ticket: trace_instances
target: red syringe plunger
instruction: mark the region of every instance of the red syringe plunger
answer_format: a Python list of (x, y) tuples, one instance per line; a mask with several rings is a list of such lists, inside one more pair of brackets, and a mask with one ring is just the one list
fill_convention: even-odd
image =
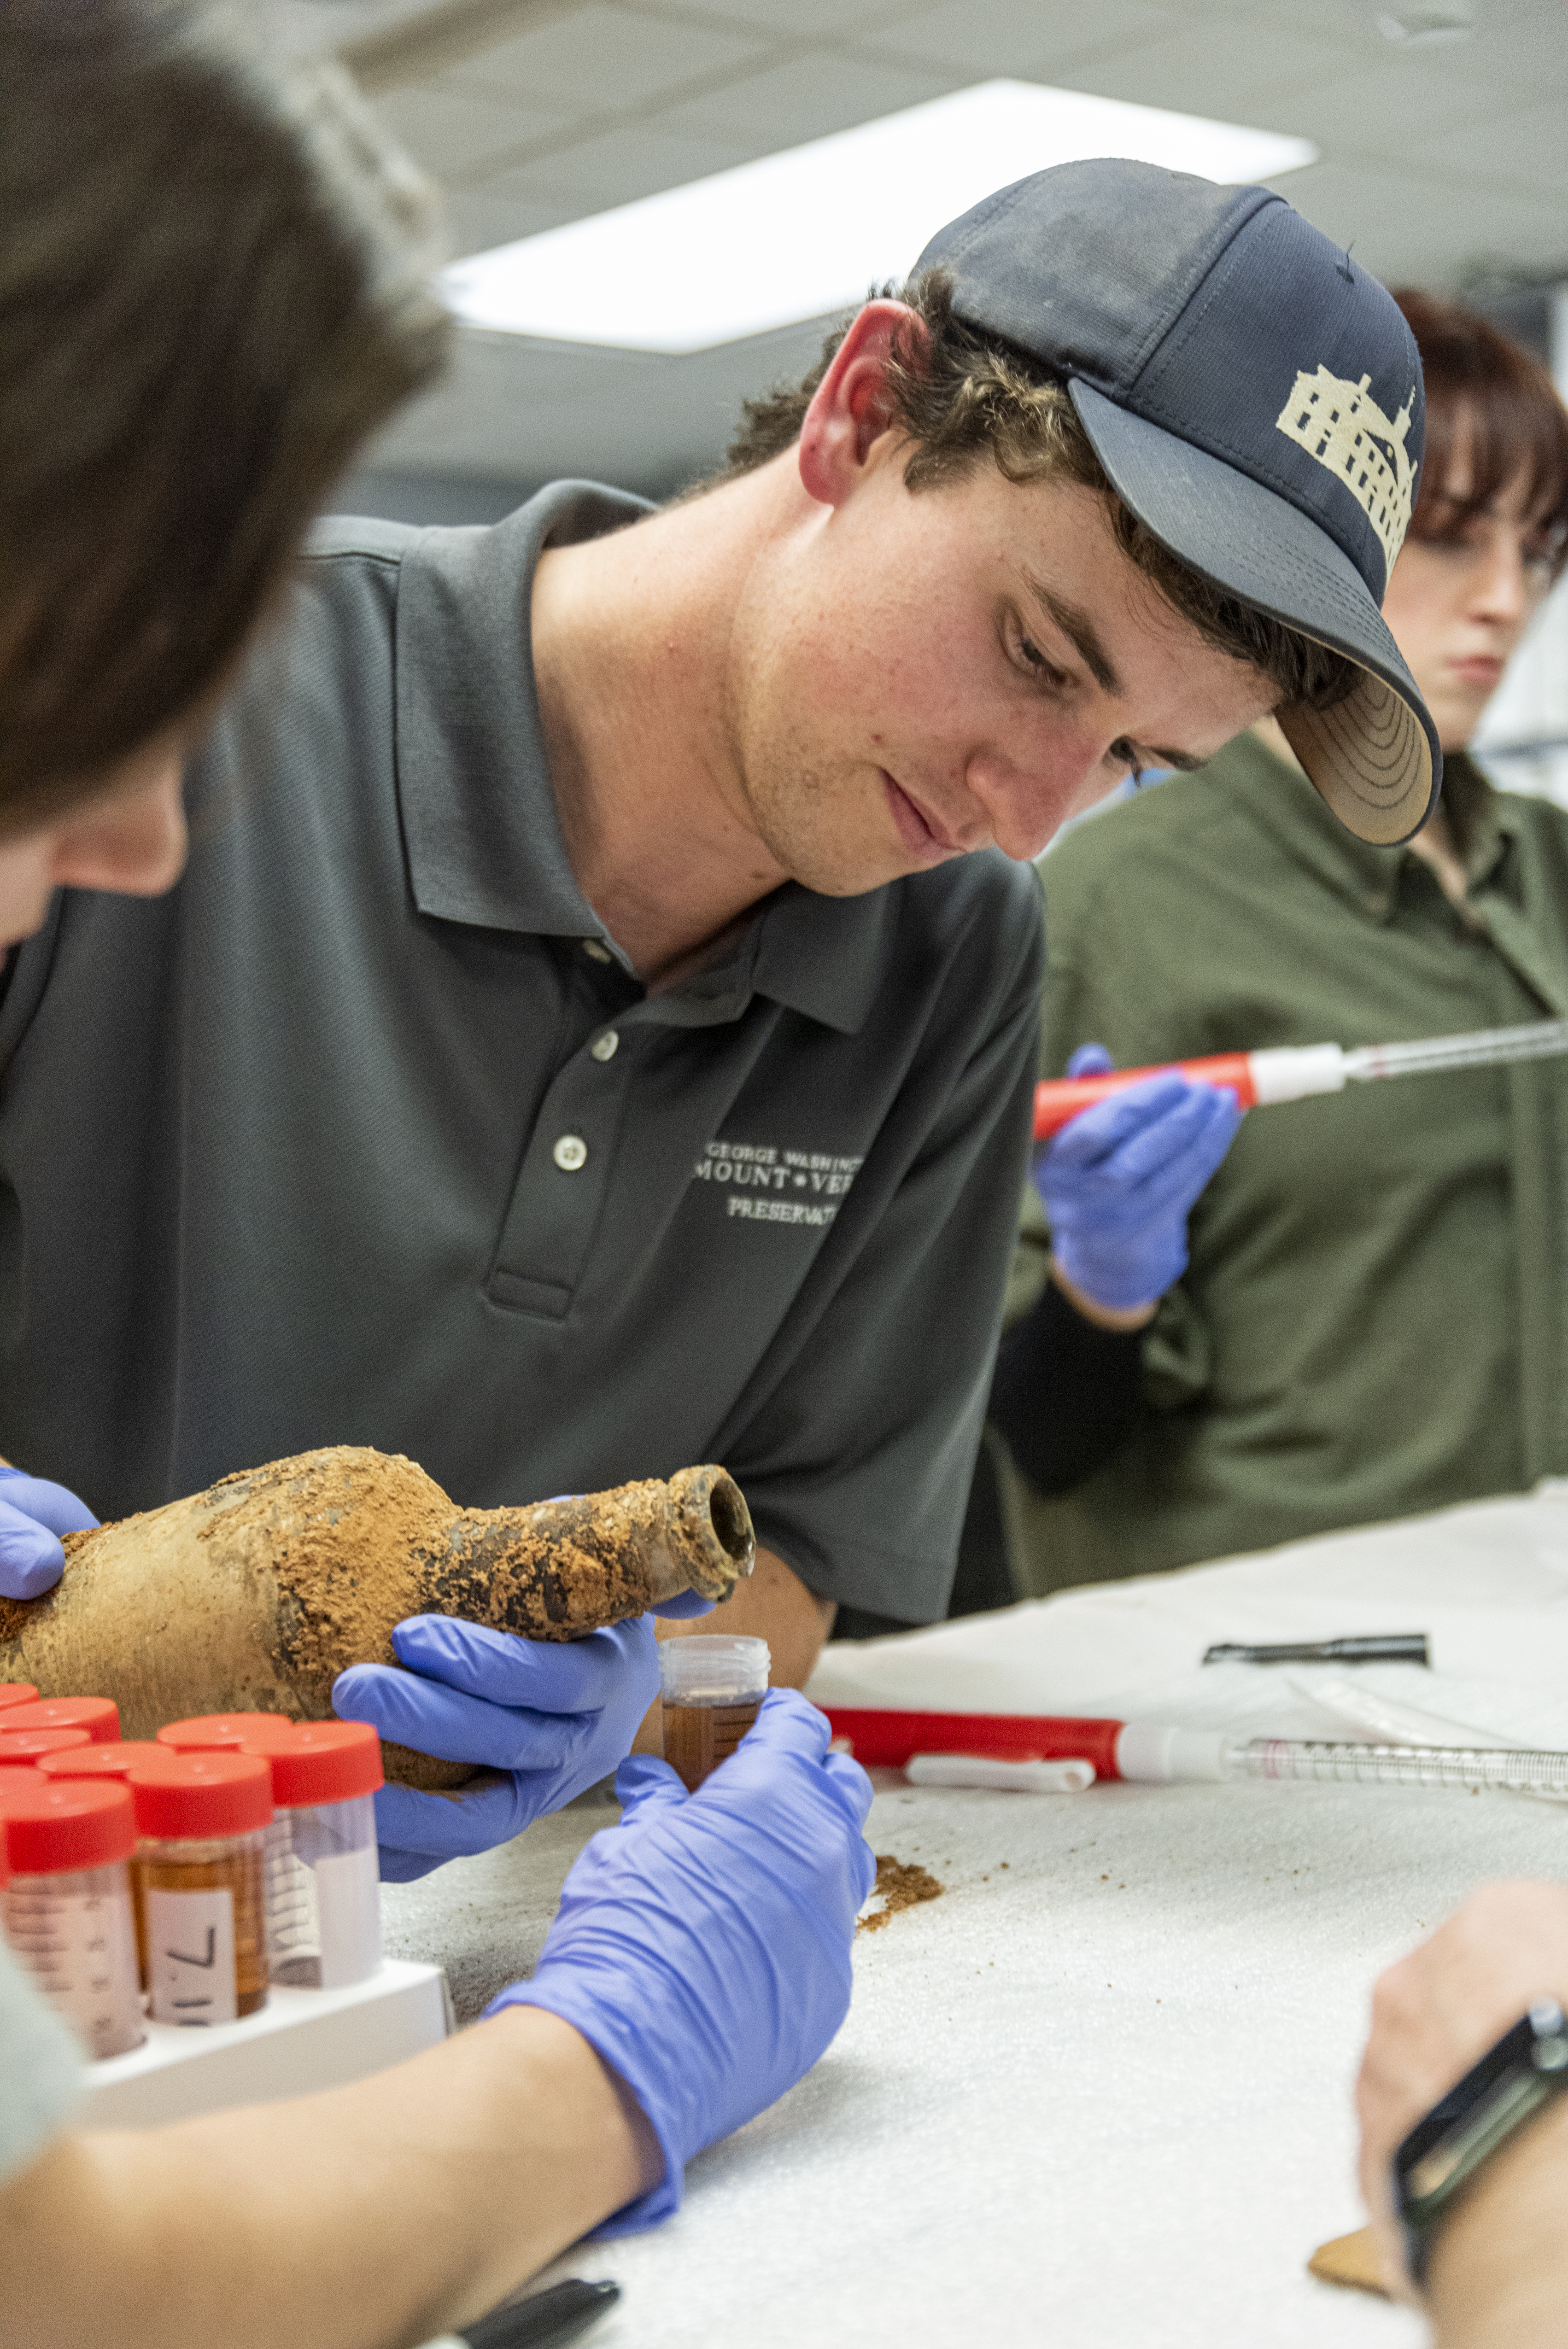
[(1241, 1109), (1249, 1110), (1342, 1090), (1348, 1076), (1383, 1073), (1382, 1069), (1356, 1065), (1375, 1056), (1346, 1054), (1338, 1045), (1329, 1044), (1215, 1054), (1171, 1062), (1040, 1082), (1034, 1095), (1034, 1139), (1047, 1140), (1083, 1111), (1151, 1077), (1173, 1072), (1232, 1092)]

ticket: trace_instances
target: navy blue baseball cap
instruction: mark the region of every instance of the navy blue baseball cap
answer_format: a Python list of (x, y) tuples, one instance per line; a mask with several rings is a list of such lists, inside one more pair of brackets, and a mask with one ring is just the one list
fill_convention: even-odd
[(1282, 708), (1278, 721), (1313, 782), (1339, 820), (1362, 839), (1389, 844), (1409, 837), (1431, 813), (1441, 781), (1441, 754), (1434, 723), (1380, 614), (1382, 598), (1410, 517), (1423, 443), (1424, 403), (1420, 364), (1411, 331), (1386, 290), (1275, 193), (1257, 186), (1224, 186), (1132, 160), (1096, 160), (1050, 168), (998, 191), (937, 233), (913, 273), (940, 268), (952, 277), (955, 316), (1061, 378), (1108, 480), (1126, 505), (1182, 563), (1241, 600), (1348, 657), (1360, 675), (1349, 698), (1324, 710)]

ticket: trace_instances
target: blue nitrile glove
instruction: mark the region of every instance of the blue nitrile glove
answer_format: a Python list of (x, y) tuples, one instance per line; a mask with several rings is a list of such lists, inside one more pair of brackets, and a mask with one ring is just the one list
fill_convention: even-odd
[(375, 1795), (381, 1877), (388, 1881), (410, 1881), (452, 1857), (472, 1855), (501, 1844), (608, 1775), (624, 1756), (659, 1686), (652, 1617), (645, 1615), (564, 1644), (534, 1641), (454, 1618), (425, 1614), (407, 1619), (392, 1631), (393, 1646), (405, 1670), (373, 1664), (351, 1665), (336, 1681), (332, 1704), (340, 1717), (369, 1722), (380, 1735), (443, 1759), (467, 1762), (493, 1773), (451, 1795), (434, 1795), (388, 1785)]
[(691, 1797), (666, 1763), (637, 1755), (618, 1771), (621, 1823), (596, 1836), (571, 1870), (534, 1977), (504, 1991), (486, 2013), (520, 2002), (547, 2009), (575, 2027), (628, 2087), (655, 2132), (667, 2167), (660, 2183), (596, 2231), (609, 2237), (656, 2224), (680, 2206), (685, 2161), (772, 2104), (815, 2063), (837, 2033), (850, 2004), (855, 1918), (875, 1878), (875, 1861), (861, 1832), (873, 1793), (865, 1771), (846, 1756), (829, 1754), (826, 1718), (793, 1691), (771, 1690), (742, 1744)]
[[(1187, 1222), (1190, 1209), (1224, 1157), (1242, 1116), (1234, 1093), (1171, 1071), (1149, 1078), (1082, 1112), (1059, 1131), (1036, 1156), (1033, 1176), (1051, 1226), (1054, 1256), (1064, 1275), (1091, 1300), (1113, 1311), (1129, 1311), (1154, 1302), (1179, 1278), (1188, 1261)], [(1103, 1047), (1090, 1043), (1075, 1051), (1066, 1068), (1069, 1076), (1106, 1073), (1115, 1065)]]
[(63, 1574), (65, 1560), (59, 1535), (98, 1527), (99, 1521), (78, 1496), (57, 1483), (30, 1475), (14, 1466), (0, 1464), (0, 1482), (4, 1486), (4, 1497), (0, 1499), (0, 1597), (16, 1599), (34, 1599), (52, 1588)]

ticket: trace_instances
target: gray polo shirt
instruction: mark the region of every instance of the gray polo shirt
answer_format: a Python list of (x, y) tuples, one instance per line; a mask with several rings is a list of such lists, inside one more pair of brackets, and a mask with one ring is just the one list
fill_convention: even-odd
[(651, 1000), (578, 890), (562, 844), (540, 732), (528, 638), (530, 582), (541, 545), (622, 528), (646, 509), (608, 491), (562, 483), (493, 529), (439, 530), (336, 521), (318, 533), (287, 622), (258, 653), (189, 780), (193, 854), (181, 886), (154, 903), (67, 892), (19, 957), (0, 1019), (0, 1452), (77, 1489), (105, 1516), (154, 1506), (245, 1465), (327, 1443), (367, 1444), (417, 1458), (460, 1503), (488, 1506), (723, 1461), (746, 1490), (761, 1537), (824, 1596), (915, 1620), (943, 1611), (982, 1410), (1024, 1156), (1042, 943), (1035, 877), (988, 852), (851, 899), (781, 887), (713, 968)]

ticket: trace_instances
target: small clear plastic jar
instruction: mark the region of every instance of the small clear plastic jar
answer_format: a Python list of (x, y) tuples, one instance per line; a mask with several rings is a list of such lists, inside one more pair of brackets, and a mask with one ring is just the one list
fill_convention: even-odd
[(131, 1769), (127, 1782), (134, 1801), (139, 1839), (132, 1870), (138, 1934), (151, 2015), (155, 2021), (183, 2026), (211, 2026), (254, 2013), (266, 2003), (268, 1975), (265, 1926), (263, 1853), (273, 1809), (270, 1768), (261, 1757), (225, 1752), (169, 1753)]
[(119, 1723), (117, 1704), (108, 1697), (77, 1696), (47, 1700), (36, 1700), (10, 1710), (2, 1724), (8, 1734), (20, 1731), (52, 1729), (81, 1730), (94, 1744), (119, 1741)]
[(29, 1786), (9, 1778), (0, 1791), (0, 1829), (9, 1863), (11, 1879), (3, 1898), (5, 1930), (13, 1951), (42, 1994), (71, 2027), (87, 2054), (95, 2059), (121, 2054), (143, 2040), (136, 1941), (127, 1864), (137, 1842), (134, 1809), (129, 1791), (119, 1783), (52, 1782), (34, 1770)]
[(664, 1756), (691, 1793), (732, 1753), (755, 1719), (767, 1689), (771, 1658), (765, 1640), (734, 1636), (696, 1635), (666, 1640), (659, 1645)]
[(346, 1722), (294, 1723), (254, 1731), (244, 1750), (264, 1756), (271, 1766), (276, 1816), (266, 1844), (265, 1892), (270, 1973), (274, 1982), (294, 1987), (336, 1989), (371, 1977), (381, 1962), (379, 1860), (373, 1797), (383, 1780), (379, 1736), (369, 1724)]

